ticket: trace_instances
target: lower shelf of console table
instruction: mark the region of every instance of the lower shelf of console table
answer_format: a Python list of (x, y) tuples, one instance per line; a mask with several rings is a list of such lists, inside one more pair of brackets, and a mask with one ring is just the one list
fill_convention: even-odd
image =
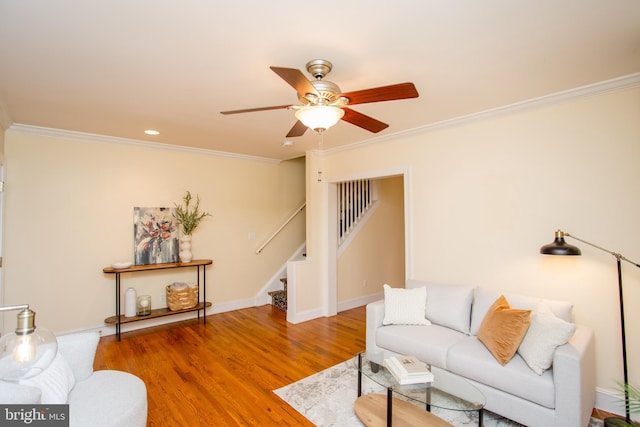
[[(173, 315), (183, 313), (195, 311), (199, 311), (212, 306), (212, 302), (203, 302), (205, 303), (200, 303), (193, 307), (187, 309), (171, 310), (167, 308), (152, 309), (150, 315), (141, 316), (125, 317), (124, 315), (120, 315), (120, 324), (122, 324), (155, 318)], [(118, 324), (118, 316), (112, 316), (105, 319), (105, 324)]]

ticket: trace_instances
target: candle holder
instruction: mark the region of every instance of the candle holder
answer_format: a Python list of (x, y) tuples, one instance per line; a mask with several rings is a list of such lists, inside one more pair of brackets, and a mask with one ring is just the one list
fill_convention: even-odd
[(137, 315), (140, 316), (146, 316), (151, 314), (151, 296), (149, 295), (142, 295), (137, 297)]

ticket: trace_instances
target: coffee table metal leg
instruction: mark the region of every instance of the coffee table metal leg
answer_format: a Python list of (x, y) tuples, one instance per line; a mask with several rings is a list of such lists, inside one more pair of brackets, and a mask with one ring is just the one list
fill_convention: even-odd
[(481, 409), (478, 411), (479, 415), (479, 421), (478, 426), (481, 427), (483, 426), (483, 409)]
[(392, 396), (393, 392), (391, 387), (387, 387), (387, 427), (392, 427)]
[(427, 387), (426, 392), (426, 397), (425, 402), (426, 400), (426, 409), (429, 413), (431, 409), (430, 400), (431, 402), (431, 387)]
[(359, 353), (358, 356), (358, 392), (357, 396), (360, 397), (362, 393), (362, 353)]

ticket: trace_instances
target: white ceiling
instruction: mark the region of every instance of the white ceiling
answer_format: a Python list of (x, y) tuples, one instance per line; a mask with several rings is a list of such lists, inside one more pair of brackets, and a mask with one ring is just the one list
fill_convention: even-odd
[[(391, 125), (378, 135), (387, 135), (597, 82), (640, 71), (640, 0), (327, 0), (316, 2), (301, 0), (54, 0), (0, 0), (0, 124), (16, 123), (279, 159), (293, 158), (318, 147), (318, 135), (308, 130), (303, 137), (291, 139), (295, 146), (284, 148), (285, 136), (296, 120), (291, 110), (275, 110), (223, 116), (219, 111), (298, 103), (295, 91), (268, 68), (272, 65), (305, 70), (306, 61), (320, 58), (330, 60), (335, 67), (326, 79), (337, 83), (344, 92), (410, 81), (416, 84), (420, 98), (352, 106), (356, 110)], [(342, 121), (324, 134), (324, 149), (366, 141), (376, 135)], [(150, 127), (162, 132), (151, 138), (142, 132)]]

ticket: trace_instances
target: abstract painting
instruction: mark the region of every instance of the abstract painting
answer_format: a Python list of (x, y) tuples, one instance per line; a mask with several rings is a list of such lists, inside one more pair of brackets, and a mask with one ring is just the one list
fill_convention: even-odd
[(157, 207), (153, 208), (143, 207), (134, 207), (134, 257), (136, 265), (171, 263), (179, 262), (179, 253), (178, 226), (177, 221), (172, 214), (174, 208), (167, 208)]

